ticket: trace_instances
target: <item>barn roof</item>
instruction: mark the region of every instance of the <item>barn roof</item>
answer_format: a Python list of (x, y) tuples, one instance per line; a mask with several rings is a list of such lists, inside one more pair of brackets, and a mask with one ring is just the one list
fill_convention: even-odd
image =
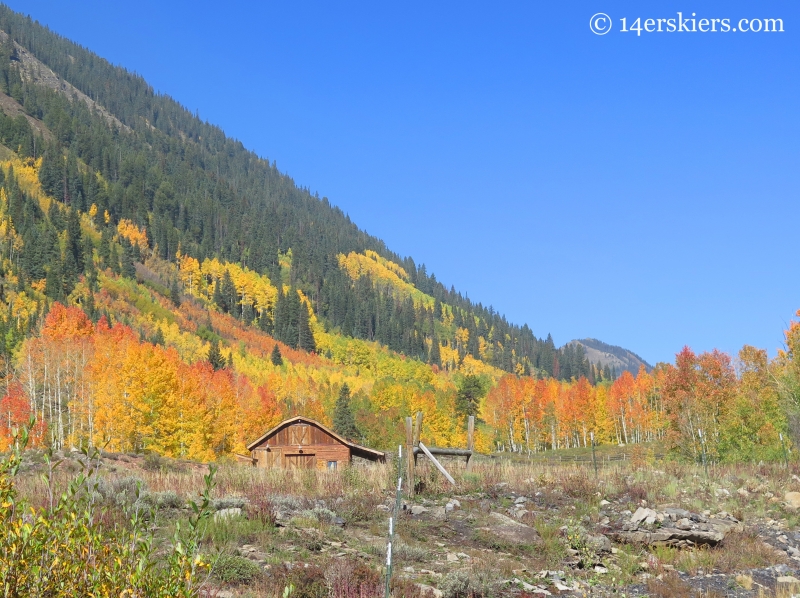
[(301, 416), (297, 416), (292, 418), (285, 420), (248, 445), (247, 450), (251, 451), (263, 442), (268, 438), (287, 426), (298, 423), (304, 423), (316, 426), (345, 445), (349, 447), (353, 455), (370, 460), (385, 461), (386, 455), (384, 452), (359, 445), (346, 439), (322, 424), (312, 419)]

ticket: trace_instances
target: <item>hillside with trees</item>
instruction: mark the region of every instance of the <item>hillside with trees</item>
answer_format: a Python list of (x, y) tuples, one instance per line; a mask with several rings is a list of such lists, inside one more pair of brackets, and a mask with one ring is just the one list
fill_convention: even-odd
[[(797, 396), (794, 354), (790, 351), (773, 363), (755, 349), (744, 348), (737, 364), (724, 355), (681, 353), (675, 366), (611, 368), (587, 354), (588, 341), (557, 348), (549, 334), (544, 339), (439, 281), (411, 258), (395, 255), (382, 241), (361, 231), (340, 209), (295, 183), (290, 177), (129, 72), (0, 5), (0, 355), (5, 366), (0, 441), (33, 414), (37, 420), (33, 441), (60, 449), (87, 445), (207, 460), (243, 451), (247, 442), (283, 418), (300, 413), (343, 428), (359, 442), (380, 447), (394, 446), (403, 438), (402, 417), (417, 410), (425, 411), (427, 441), (433, 444), (464, 444), (465, 417), (478, 415), (477, 447), (521, 452), (586, 445), (590, 434), (608, 443), (666, 442), (690, 456), (697, 453), (698, 426), (712, 434), (717, 458), (774, 458), (777, 436), (793, 422), (787, 401)], [(747, 443), (738, 439), (744, 417), (747, 423)]]

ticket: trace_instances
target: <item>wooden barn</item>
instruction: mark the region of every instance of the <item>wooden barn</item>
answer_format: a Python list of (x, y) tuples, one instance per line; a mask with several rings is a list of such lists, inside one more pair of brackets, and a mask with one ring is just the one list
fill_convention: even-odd
[(302, 416), (298, 416), (284, 421), (247, 446), (250, 452), (252, 465), (265, 468), (312, 469), (336, 469), (344, 464), (350, 464), (355, 457), (371, 461), (386, 462), (386, 453), (355, 444), (347, 440), (320, 423)]

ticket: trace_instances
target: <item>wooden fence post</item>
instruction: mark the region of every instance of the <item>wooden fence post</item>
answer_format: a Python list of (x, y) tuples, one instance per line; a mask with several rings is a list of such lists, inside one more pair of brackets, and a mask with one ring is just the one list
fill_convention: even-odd
[[(414, 448), (418, 447), (420, 442), (423, 419), (423, 414), (421, 411), (417, 411), (414, 423), (413, 438), (413, 446)], [(418, 453), (415, 453), (414, 458), (415, 465), (417, 463), (417, 459)]]
[[(467, 443), (467, 449), (470, 451), (474, 451), (474, 416), (470, 415), (468, 418)], [(466, 456), (466, 471), (471, 473), (472, 469), (472, 455)]]
[(412, 419), (409, 415), (406, 419), (406, 453), (407, 465), (406, 469), (407, 485), (406, 495), (410, 497), (414, 495), (415, 484), (414, 480), (415, 476), (414, 471), (415, 467), (414, 442), (414, 433), (413, 428)]

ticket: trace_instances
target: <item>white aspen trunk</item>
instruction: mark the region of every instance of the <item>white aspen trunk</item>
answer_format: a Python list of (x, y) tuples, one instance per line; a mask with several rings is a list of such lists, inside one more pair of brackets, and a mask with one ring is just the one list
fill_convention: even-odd
[(622, 409), (621, 420), (623, 433), (624, 441), (627, 446), (628, 443), (628, 437), (626, 424), (624, 408)]
[[(524, 427), (526, 446), (527, 454), (529, 455), (531, 454), (530, 441), (530, 430), (528, 421), (527, 417), (524, 417)], [(524, 409), (523, 412), (524, 415)]]

